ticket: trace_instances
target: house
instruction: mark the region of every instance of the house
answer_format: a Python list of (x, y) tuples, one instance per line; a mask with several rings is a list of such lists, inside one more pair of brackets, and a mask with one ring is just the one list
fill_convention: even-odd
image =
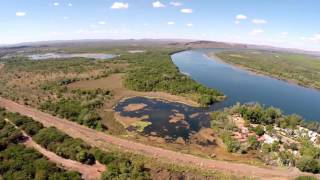
[(258, 139), (262, 138), (260, 139), (264, 141), (263, 142), (267, 144), (271, 144), (275, 142), (278, 142), (280, 140), (276, 137), (273, 137), (267, 134), (264, 134), (263, 136)]

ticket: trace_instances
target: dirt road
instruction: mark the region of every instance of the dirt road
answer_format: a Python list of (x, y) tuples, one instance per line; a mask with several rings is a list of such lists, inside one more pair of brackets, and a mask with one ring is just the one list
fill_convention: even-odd
[[(94, 165), (88, 165), (72, 160), (63, 158), (50, 151), (49, 151), (38, 144), (28, 135), (23, 131), (22, 130), (23, 135), (27, 138), (24, 142), (23, 144), (28, 147), (33, 148), (49, 159), (49, 161), (50, 161), (62, 167), (67, 170), (76, 171), (82, 174), (82, 178), (86, 180), (97, 180), (101, 178), (101, 175), (106, 169), (105, 165), (100, 164), (97, 160)], [(6, 120), (17, 128), (10, 120), (6, 119)]]
[(186, 165), (191, 165), (210, 170), (220, 170), (228, 173), (232, 173), (243, 176), (250, 176), (259, 177), (263, 179), (293, 179), (298, 176), (303, 175), (310, 175), (306, 173), (302, 173), (295, 168), (287, 169), (265, 168), (261, 168), (245, 164), (240, 164), (236, 163), (212, 160), (168, 150), (150, 146), (107, 135), (104, 133), (95, 131), (95, 130), (85, 127), (64, 119), (61, 119), (35, 109), (20, 105), (12, 101), (0, 97), (0, 106), (5, 107), (8, 111), (17, 112), (27, 116), (31, 117), (47, 126), (53, 126), (75, 138), (80, 138), (89, 144), (103, 149), (108, 148), (111, 144), (128, 151), (163, 160), (168, 162)]

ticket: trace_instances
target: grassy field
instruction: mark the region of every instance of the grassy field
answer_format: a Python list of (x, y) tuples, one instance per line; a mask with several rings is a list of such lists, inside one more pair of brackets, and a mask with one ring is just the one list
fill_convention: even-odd
[[(320, 58), (309, 55), (299, 54), (280, 52), (262, 51), (254, 50), (250, 50), (246, 51), (227, 51), (214, 54), (225, 62), (248, 69), (249, 70), (287, 81), (296, 83), (303, 86), (315, 88), (320, 90)], [(214, 56), (212, 53), (210, 56)]]

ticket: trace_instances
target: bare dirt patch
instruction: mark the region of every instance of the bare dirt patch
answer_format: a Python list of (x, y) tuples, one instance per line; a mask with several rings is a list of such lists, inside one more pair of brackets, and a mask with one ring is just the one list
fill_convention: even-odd
[(133, 111), (137, 111), (142, 109), (146, 107), (148, 105), (141, 103), (139, 104), (129, 104), (128, 106), (124, 107), (124, 111), (128, 112)]
[(205, 146), (210, 145), (214, 145), (216, 140), (212, 129), (210, 128), (202, 128), (200, 131), (191, 137), (191, 141), (197, 144), (203, 145)]
[(181, 121), (184, 121), (185, 119), (185, 115), (181, 113), (175, 113), (175, 114), (170, 116), (169, 122), (172, 123), (177, 123)]

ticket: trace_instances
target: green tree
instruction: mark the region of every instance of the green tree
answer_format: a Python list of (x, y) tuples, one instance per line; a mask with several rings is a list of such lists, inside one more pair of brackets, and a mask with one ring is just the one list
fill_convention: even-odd
[(300, 160), (297, 163), (297, 168), (304, 172), (318, 173), (320, 169), (320, 165), (318, 160), (312, 158), (307, 156), (302, 156)]

